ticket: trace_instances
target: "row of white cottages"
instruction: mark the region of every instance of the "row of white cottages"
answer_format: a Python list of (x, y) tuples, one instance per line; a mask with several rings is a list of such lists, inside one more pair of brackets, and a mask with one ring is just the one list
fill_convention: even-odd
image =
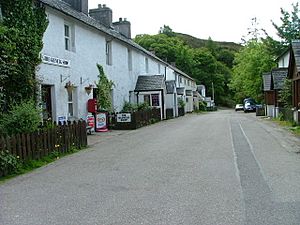
[[(112, 23), (112, 10), (104, 5), (98, 5), (97, 9), (88, 10), (88, 0), (39, 0), (45, 7), (49, 23), (43, 38), (44, 46), (41, 53), (42, 62), (37, 71), (38, 78), (41, 82), (41, 89), (44, 112), (44, 119), (50, 118), (56, 121), (70, 119), (85, 119), (87, 115), (87, 101), (96, 96), (92, 93), (88, 94), (87, 88), (97, 82), (99, 73), (96, 64), (102, 65), (108, 78), (113, 81), (114, 85), (111, 92), (114, 111), (121, 111), (125, 101), (133, 103), (141, 103), (147, 100), (151, 106), (160, 108), (162, 119), (166, 118), (166, 111), (171, 109), (173, 117), (178, 116), (178, 110), (179, 98), (185, 101), (185, 112), (191, 112), (198, 104), (199, 96), (195, 80), (175, 67), (160, 59), (131, 40), (130, 22), (119, 18), (118, 22)], [(66, 90), (67, 84), (75, 87), (71, 93)]]

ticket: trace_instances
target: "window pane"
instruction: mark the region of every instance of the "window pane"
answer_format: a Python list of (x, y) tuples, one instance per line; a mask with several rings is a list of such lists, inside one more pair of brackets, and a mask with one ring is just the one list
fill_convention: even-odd
[(152, 106), (159, 106), (160, 105), (159, 102), (159, 94), (152, 94), (151, 96), (152, 102)]
[(72, 91), (68, 92), (68, 102), (72, 102), (73, 100)]
[(73, 116), (73, 103), (68, 103), (68, 108), (69, 116)]
[(65, 25), (65, 35), (66, 37), (70, 37), (70, 30), (68, 25)]
[(65, 38), (65, 48), (66, 50), (70, 50), (70, 40), (67, 38)]

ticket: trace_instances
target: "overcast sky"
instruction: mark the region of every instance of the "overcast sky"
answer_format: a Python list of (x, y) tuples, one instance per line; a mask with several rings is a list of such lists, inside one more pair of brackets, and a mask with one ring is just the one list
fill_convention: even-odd
[(247, 28), (251, 27), (251, 18), (257, 17), (260, 27), (265, 28), (271, 35), (275, 37), (275, 31), (272, 25), (271, 20), (280, 25), (280, 7), (290, 12), (292, 9), (292, 3), (296, 3), (296, 0), (204, 0), (184, 0), (186, 1), (175, 0), (89, 0), (89, 8), (96, 8), (98, 4), (105, 4), (113, 10), (113, 20), (117, 21), (119, 17), (126, 18), (131, 24), (132, 38), (137, 34), (157, 34), (159, 30), (164, 24), (170, 26), (174, 32), (185, 33), (199, 38), (206, 39), (209, 37), (216, 41), (232, 41), (240, 44), (242, 36), (247, 35)]

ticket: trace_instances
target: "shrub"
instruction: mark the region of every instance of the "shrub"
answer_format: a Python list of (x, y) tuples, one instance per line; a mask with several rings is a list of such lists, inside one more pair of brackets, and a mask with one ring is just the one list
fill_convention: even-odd
[(200, 101), (199, 104), (199, 110), (201, 111), (205, 111), (207, 106), (207, 103), (203, 101)]
[(178, 103), (180, 107), (180, 108), (184, 108), (186, 104), (184, 100), (183, 99), (179, 99)]
[(137, 105), (129, 102), (125, 101), (123, 107), (124, 108), (120, 111), (125, 112), (134, 112), (138, 110), (138, 109)]
[(0, 120), (0, 133), (9, 135), (21, 133), (28, 133), (33, 132), (37, 130), (41, 121), (40, 112), (37, 108), (34, 102), (34, 101), (29, 100), (31, 101), (23, 102), (18, 105), (14, 105), (11, 110), (7, 113), (4, 113)]
[(149, 104), (146, 102), (142, 103), (141, 103), (137, 105), (138, 109), (138, 111), (143, 111), (150, 110), (151, 109), (151, 105), (150, 107)]
[(151, 108), (151, 106), (147, 105), (149, 104), (145, 102), (143, 103), (138, 104), (130, 103), (125, 101), (123, 107), (122, 112), (130, 112), (143, 111), (150, 110)]
[(10, 174), (14, 173), (18, 171), (20, 167), (20, 161), (19, 163), (18, 158), (12, 155), (7, 151), (0, 150), (0, 173), (3, 172), (9, 174)]

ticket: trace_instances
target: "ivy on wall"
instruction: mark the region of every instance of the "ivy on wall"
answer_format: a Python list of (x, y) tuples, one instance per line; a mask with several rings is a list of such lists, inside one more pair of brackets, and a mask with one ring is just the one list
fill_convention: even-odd
[(40, 55), (43, 45), (42, 38), (48, 24), (44, 6), (38, 1), (26, 0), (0, 0), (0, 6), (3, 18), (0, 22), (0, 101), (1, 111), (7, 111), (13, 104), (17, 104), (21, 102), (36, 98), (37, 86), (37, 80), (35, 76), (37, 66), (41, 63)]
[(112, 111), (112, 107), (111, 90), (113, 86), (114, 85), (112, 81), (107, 78), (101, 65), (97, 64), (98, 72), (99, 70), (99, 74), (98, 76), (99, 80), (97, 84), (97, 90), (98, 88), (97, 95), (97, 99), (98, 109), (106, 111)]

